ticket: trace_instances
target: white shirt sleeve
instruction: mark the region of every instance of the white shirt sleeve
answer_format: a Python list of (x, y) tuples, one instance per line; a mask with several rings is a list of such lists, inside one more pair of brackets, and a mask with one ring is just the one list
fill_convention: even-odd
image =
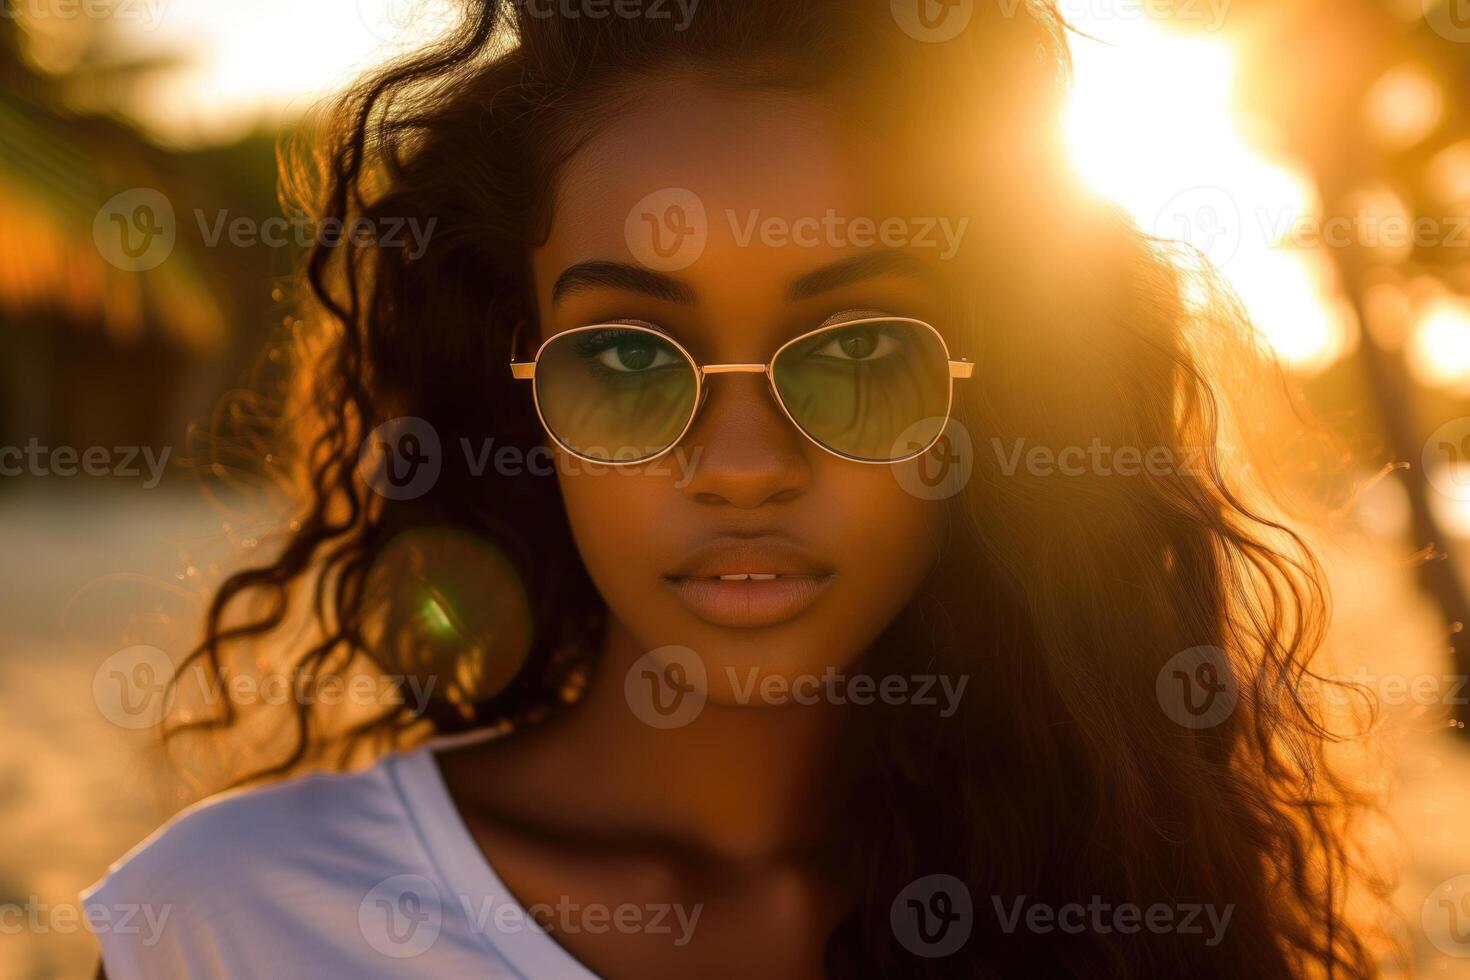
[[(81, 894), (88, 923), (98, 940), (108, 980), (295, 980), (373, 980), (403, 977), (475, 977), (490, 980), (591, 977), (573, 958), (538, 930), (525, 929), (506, 936), (485, 928), (465, 910), (483, 908), (488, 900), (511, 901), (458, 816), (427, 751), (387, 758), (361, 772), (312, 775), (216, 797), (183, 811), (112, 866), (102, 880)], [(400, 769), (416, 776), (405, 782)]]

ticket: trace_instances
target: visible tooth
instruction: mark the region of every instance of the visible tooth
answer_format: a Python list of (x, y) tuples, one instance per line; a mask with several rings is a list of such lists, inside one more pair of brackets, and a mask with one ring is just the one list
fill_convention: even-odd
[(760, 581), (772, 580), (776, 578), (777, 574), (750, 574), (749, 578), (753, 580)]
[(719, 579), (726, 581), (745, 581), (749, 576), (745, 574), (734, 574), (732, 575), (721, 575)]

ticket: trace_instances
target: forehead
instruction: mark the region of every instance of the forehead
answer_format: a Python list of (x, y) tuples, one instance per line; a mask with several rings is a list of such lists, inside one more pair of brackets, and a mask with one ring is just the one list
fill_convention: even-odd
[[(700, 255), (675, 273), (702, 292), (741, 279), (746, 283), (777, 277), (789, 278), (862, 249), (845, 234), (822, 229), (905, 214), (896, 157), (842, 112), (840, 102), (822, 92), (726, 87), (685, 76), (654, 82), (567, 163), (560, 173), (549, 239), (532, 253), (538, 296), (545, 302), (558, 272), (578, 262), (601, 258), (657, 267), (660, 261), (652, 237), (662, 231), (666, 247), (682, 232), (701, 235)], [(781, 247), (794, 231), (803, 234), (801, 247)]]

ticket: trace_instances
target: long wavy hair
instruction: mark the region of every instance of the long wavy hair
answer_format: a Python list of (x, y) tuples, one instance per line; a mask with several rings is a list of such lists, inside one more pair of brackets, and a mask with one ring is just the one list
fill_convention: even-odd
[[(359, 467), (359, 445), (385, 419), (416, 415), (449, 440), (486, 438), (530, 452), (543, 438), (528, 396), (506, 371), (517, 326), (536, 323), (526, 255), (548, 230), (560, 166), (651, 77), (679, 67), (734, 85), (819, 89), (859, 105), (913, 163), (915, 179), (947, 189), (949, 207), (978, 215), (985, 243), (968, 250), (954, 288), (954, 344), (977, 361), (976, 379), (955, 414), (977, 446), (970, 483), (948, 502), (951, 533), (934, 574), (868, 654), (873, 673), (928, 671), (972, 678), (959, 712), (949, 719), (897, 706), (862, 711), (849, 741), (857, 794), (833, 836), (860, 886), (825, 947), (831, 976), (1367, 976), (1377, 972), (1374, 931), (1349, 913), (1360, 897), (1381, 898), (1385, 886), (1360, 859), (1352, 829), (1366, 802), (1327, 765), (1331, 730), (1303, 688), (1328, 615), (1321, 571), (1303, 541), (1235, 488), (1216, 452), (1226, 408), (1211, 372), (1225, 352), (1254, 348), (1239, 308), (1202, 272), (1079, 188), (1060, 159), (1058, 129), (1069, 69), (1064, 23), (1050, 3), (975, 4), (973, 20), (956, 39), (927, 44), (898, 28), (888, 0), (701, 0), (692, 18), (565, 18), (520, 3), (466, 0), (461, 22), (440, 41), (367, 76), (324, 114), (311, 159), (286, 167), (319, 219), (436, 222), (423, 255), (355, 237), (313, 248), (301, 277), (303, 308), (287, 342), (291, 381), (270, 450), (295, 485), (299, 510), (270, 559), (232, 574), (213, 595), (204, 638), (185, 664), (225, 678), (244, 649), (275, 642), (295, 676), (310, 683), (394, 659), (371, 636), (374, 564), (400, 533), (446, 527), (497, 549), (530, 599), (530, 652), (510, 683), (484, 696), (433, 700), (422, 714), (406, 699), (348, 721), (314, 700), (293, 704), (281, 754), (237, 773), (242, 784), (441, 733), (496, 726), (507, 732), (574, 705), (607, 613), (580, 561), (553, 478), (533, 472), (472, 474), (449, 465), (424, 497), (396, 502), (371, 491)], [(998, 902), (1206, 903), (1234, 909), (1222, 942), (1176, 933), (1006, 933), (988, 907)], [(975, 898), (975, 935), (954, 956), (923, 960), (906, 953), (890, 928), (890, 905), (909, 882), (936, 872), (960, 877)], [(1199, 464), (1135, 476), (1004, 471), (1001, 445), (1160, 447)], [(1185, 728), (1161, 708), (1157, 679), (1173, 656), (1211, 647), (1238, 704), (1219, 725)], [(239, 732), (241, 713), (229, 702), (211, 716), (172, 719), (164, 734)], [(311, 623), (309, 643), (285, 637), (299, 617)]]

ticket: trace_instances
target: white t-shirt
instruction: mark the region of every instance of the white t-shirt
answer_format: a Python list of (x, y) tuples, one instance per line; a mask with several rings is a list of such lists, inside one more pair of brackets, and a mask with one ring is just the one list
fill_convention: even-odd
[(555, 942), (512, 897), (459, 817), (429, 746), (410, 753), (390, 755), (358, 773), (309, 775), (274, 785), (225, 794), (187, 809), (113, 865), (103, 879), (81, 894), (88, 920), (100, 943), (109, 980), (163, 980), (167, 978), (350, 978), (358, 980), (404, 976), (595, 980), (596, 976)]

